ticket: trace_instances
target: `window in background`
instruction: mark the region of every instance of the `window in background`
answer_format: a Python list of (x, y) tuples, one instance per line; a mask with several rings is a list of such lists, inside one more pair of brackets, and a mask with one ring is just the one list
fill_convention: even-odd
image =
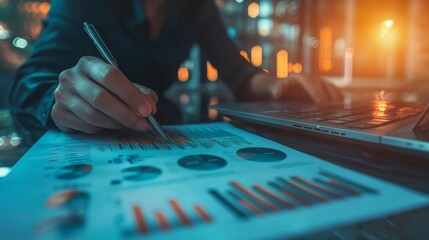
[[(284, 72), (284, 64), (288, 65), (288, 73), (294, 72), (294, 66), (302, 67), (302, 72), (339, 78), (339, 84), (345, 85), (350, 83), (352, 77), (357, 81), (376, 79), (391, 83), (400, 81), (425, 78), (429, 73), (425, 70), (429, 64), (429, 51), (428, 42), (426, 37), (429, 30), (429, 20), (426, 16), (429, 9), (429, 2), (422, 0), (406, 0), (402, 1), (388, 0), (273, 0), (218, 0), (230, 37), (236, 41), (242, 51), (243, 56), (247, 55), (252, 60), (252, 49), (257, 45), (262, 47), (262, 63), (260, 67), (279, 76), (288, 76)], [(287, 62), (284, 57), (279, 58), (278, 52), (288, 52)], [(258, 60), (256, 65), (261, 64)]]

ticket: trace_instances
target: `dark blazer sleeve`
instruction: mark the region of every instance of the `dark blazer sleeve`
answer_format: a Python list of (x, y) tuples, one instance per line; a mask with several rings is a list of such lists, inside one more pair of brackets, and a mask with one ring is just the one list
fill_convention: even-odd
[(220, 75), (230, 87), (235, 94), (237, 94), (244, 82), (250, 79), (254, 74), (263, 71), (256, 67), (255, 67), (241, 56), (238, 49), (232, 40), (227, 35), (226, 29), (221, 19), (220, 14), (213, 0), (200, 0), (203, 1), (201, 13), (205, 14), (205, 23), (202, 27), (198, 39), (198, 43), (202, 50), (209, 60), (218, 70)]
[(61, 71), (74, 66), (80, 57), (84, 54), (86, 45), (82, 43), (89, 41), (85, 37), (82, 28), (82, 21), (85, 17), (85, 11), (89, 8), (92, 1), (78, 0), (51, 0), (51, 9), (48, 18), (44, 23), (43, 29), (35, 44), (29, 57), (25, 63), (17, 70), (14, 84), (9, 95), (11, 107), (11, 111), (17, 131), (24, 140), (31, 143), (35, 141), (48, 129), (54, 127), (50, 114), (54, 101), (53, 93), (58, 84), (58, 77)]

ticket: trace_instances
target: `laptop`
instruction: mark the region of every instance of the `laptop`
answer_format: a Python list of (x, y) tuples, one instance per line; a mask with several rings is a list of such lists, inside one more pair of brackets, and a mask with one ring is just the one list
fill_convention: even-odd
[(324, 134), (341, 138), (345, 138), (413, 150), (424, 152), (429, 152), (429, 106), (416, 102), (399, 102), (380, 100), (376, 100), (371, 102), (361, 103), (327, 104), (277, 102), (224, 103), (208, 107), (217, 110), (220, 114), (232, 118), (277, 127), (292, 128), (319, 134)]

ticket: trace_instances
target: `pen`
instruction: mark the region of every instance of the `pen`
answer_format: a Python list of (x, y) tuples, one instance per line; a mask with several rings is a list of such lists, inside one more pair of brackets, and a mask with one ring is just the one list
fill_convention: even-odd
[[(85, 22), (84, 21), (83, 26), (83, 27), (85, 31), (93, 41), (96, 47), (104, 59), (110, 64), (116, 67), (118, 67), (117, 63), (115, 59), (103, 41), (93, 25), (89, 23)], [(168, 138), (158, 122), (157, 121), (152, 115), (148, 115), (147, 119), (154, 130), (164, 139), (168, 141)]]

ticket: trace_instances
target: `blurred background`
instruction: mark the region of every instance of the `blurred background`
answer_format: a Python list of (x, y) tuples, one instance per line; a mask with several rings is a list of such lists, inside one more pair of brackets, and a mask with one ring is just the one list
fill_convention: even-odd
[[(241, 54), (255, 65), (260, 67), (280, 78), (287, 77), (289, 73), (307, 73), (325, 76), (341, 86), (366, 84), (370, 86), (383, 85), (387, 87), (407, 82), (425, 80), (429, 75), (425, 68), (429, 63), (429, 42), (427, 36), (429, 29), (429, 18), (426, 14), (429, 10), (429, 2), (421, 0), (295, 0), (216, 0), (222, 13), (228, 34), (234, 40), (241, 50)], [(49, 12), (49, 1), (0, 0), (0, 108), (7, 107), (6, 93), (11, 84), (15, 69), (25, 60), (42, 28), (42, 22)], [(216, 70), (208, 63), (203, 62), (191, 54), (190, 61), (185, 61), (178, 71), (177, 82), (188, 82), (194, 74), (191, 72), (199, 72), (198, 77), (202, 83), (206, 81), (216, 82), (219, 78)]]
[[(286, 78), (291, 73), (321, 75), (343, 88), (349, 96), (372, 97), (377, 94), (387, 98), (397, 98), (407, 101), (418, 101), (422, 96), (417, 92), (429, 84), (427, 66), (429, 66), (429, 17), (429, 2), (422, 0), (261, 0), (216, 0), (227, 28), (228, 35), (234, 40), (241, 51), (241, 55), (253, 64), (279, 78)], [(7, 93), (13, 81), (14, 72), (28, 56), (34, 43), (42, 28), (42, 21), (47, 17), (50, 7), (49, 1), (0, 0), (0, 110), (0, 125), (11, 126), (7, 111)], [(177, 81), (166, 94), (178, 104), (183, 113), (184, 122), (194, 122), (219, 118), (216, 112), (207, 110), (205, 106), (232, 99), (216, 70), (195, 47), (188, 58), (177, 71)], [(0, 147), (19, 144), (19, 137), (9, 132), (0, 139)]]
[[(421, 0), (295, 0), (217, 0), (229, 35), (241, 50), (241, 54), (255, 65), (264, 69), (280, 79), (286, 77), (291, 73), (307, 73), (325, 76), (340, 86), (393, 87), (399, 85), (427, 79), (429, 72), (425, 68), (429, 63), (429, 42), (427, 36), (429, 29), (429, 2)], [(42, 22), (49, 12), (50, 4), (46, 1), (0, 0), (0, 108), (7, 108), (6, 93), (12, 82), (14, 70), (27, 58), (33, 44), (42, 28)], [(199, 81), (200, 83), (220, 81), (217, 72), (196, 50), (178, 70), (177, 82)], [(199, 85), (199, 83), (190, 83), (184, 88), (191, 88)], [(186, 101), (183, 96), (182, 103)]]

